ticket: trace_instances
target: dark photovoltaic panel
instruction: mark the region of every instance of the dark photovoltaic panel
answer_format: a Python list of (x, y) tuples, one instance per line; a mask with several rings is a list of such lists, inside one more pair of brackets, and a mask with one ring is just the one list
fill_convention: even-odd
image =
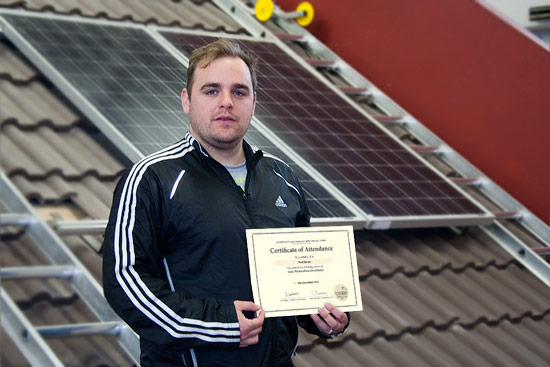
[[(167, 146), (183, 137), (188, 129), (188, 116), (182, 112), (180, 93), (186, 82), (186, 68), (142, 29), (109, 25), (9, 15), (4, 16), (33, 47), (42, 56), (105, 117), (145, 156)], [(252, 144), (278, 157), (291, 165), (300, 179), (307, 196), (312, 216), (316, 218), (344, 218), (354, 216), (351, 212), (252, 126), (247, 134), (247, 140)]]
[(182, 138), (187, 130), (187, 116), (182, 112), (179, 96), (185, 77), (186, 69), (146, 33), (141, 29), (20, 16), (4, 16), (17, 30), (52, 65), (102, 114), (146, 156)]
[[(380, 217), (395, 216), (457, 215), (482, 214), (482, 210), (371, 121), (275, 44), (268, 42), (241, 40), (240, 45), (260, 58), (257, 105), (255, 116), (361, 208), (367, 213)], [(214, 38), (194, 35), (163, 32), (163, 36), (187, 56), (194, 49), (214, 40)]]

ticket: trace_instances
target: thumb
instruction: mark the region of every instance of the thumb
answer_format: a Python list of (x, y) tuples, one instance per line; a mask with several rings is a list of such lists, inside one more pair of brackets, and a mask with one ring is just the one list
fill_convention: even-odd
[(247, 301), (234, 301), (235, 307), (235, 308), (239, 310), (252, 311), (257, 311), (261, 309), (261, 306), (255, 304), (255, 303)]

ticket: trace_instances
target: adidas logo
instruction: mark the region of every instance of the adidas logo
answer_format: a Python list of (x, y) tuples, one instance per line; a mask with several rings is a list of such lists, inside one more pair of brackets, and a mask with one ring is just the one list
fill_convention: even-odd
[(287, 208), (287, 205), (281, 197), (282, 196), (278, 196), (277, 200), (276, 200), (275, 204), (277, 207), (286, 208)]

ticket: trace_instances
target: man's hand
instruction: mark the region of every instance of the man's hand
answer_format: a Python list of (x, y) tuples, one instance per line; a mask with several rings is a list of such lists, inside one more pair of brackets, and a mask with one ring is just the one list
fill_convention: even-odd
[(319, 330), (328, 336), (334, 336), (339, 334), (343, 332), (345, 327), (348, 323), (348, 318), (347, 314), (341, 311), (330, 303), (326, 303), (323, 307), (318, 310), (319, 314), (312, 314), (311, 317)]
[[(262, 326), (265, 318), (265, 313), (262, 309), (258, 315), (257, 312), (261, 307), (251, 302), (245, 301), (236, 301), (234, 303), (238, 319), (240, 330), (240, 347), (245, 347), (251, 345), (257, 344), (259, 340), (259, 334), (262, 330)], [(255, 314), (253, 319), (247, 318), (243, 313), (243, 311), (251, 311)]]

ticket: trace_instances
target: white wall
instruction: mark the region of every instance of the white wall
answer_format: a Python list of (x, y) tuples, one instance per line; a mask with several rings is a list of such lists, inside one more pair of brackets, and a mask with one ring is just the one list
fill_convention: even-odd
[(542, 24), (548, 24), (550, 27), (550, 20), (540, 21), (529, 21), (529, 8), (537, 6), (541, 6), (545, 5), (550, 6), (550, 0), (484, 0), (488, 3), (502, 12), (510, 18), (524, 27), (530, 27)]
[(550, 6), (550, 0), (477, 0), (478, 3), (485, 6), (506, 21), (511, 21), (511, 23), (519, 28), (523, 29), (524, 33), (529, 33), (537, 37), (538, 41), (545, 49), (550, 50), (550, 19), (535, 21), (529, 20), (529, 8), (539, 6)]

